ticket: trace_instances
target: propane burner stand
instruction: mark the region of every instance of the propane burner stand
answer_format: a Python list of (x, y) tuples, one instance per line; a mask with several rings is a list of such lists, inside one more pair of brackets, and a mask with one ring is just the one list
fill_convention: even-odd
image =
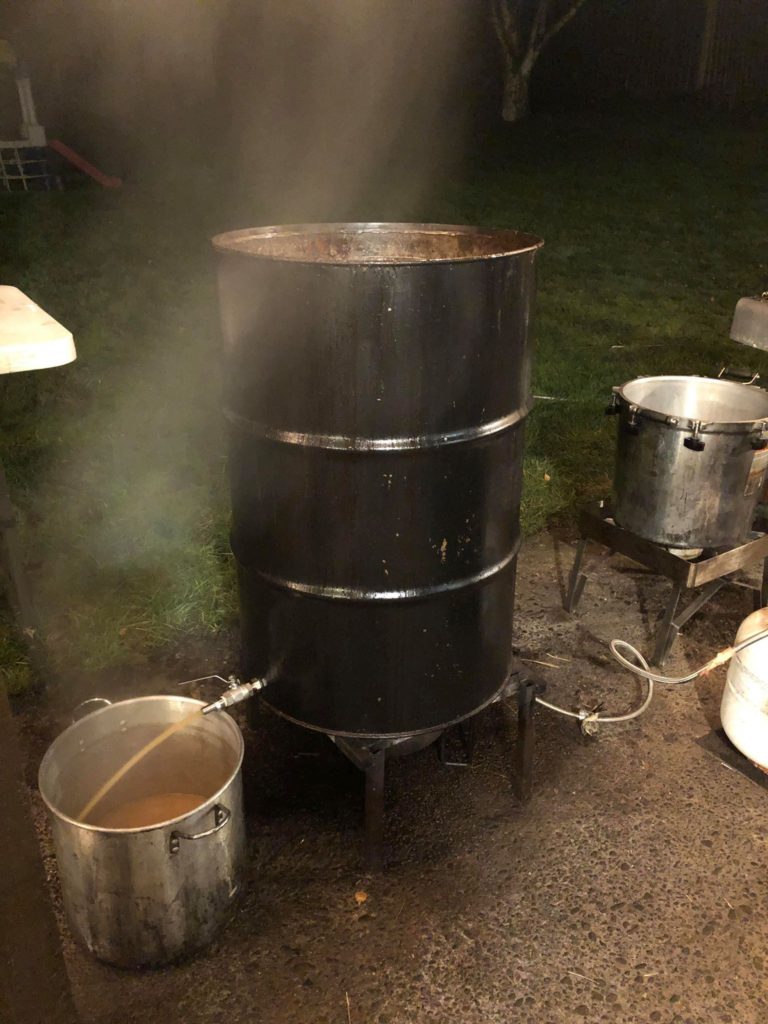
[[(365, 857), (368, 870), (374, 873), (384, 868), (384, 800), (387, 757), (399, 753), (419, 749), (427, 744), (418, 742), (423, 738), (417, 735), (400, 739), (381, 739), (359, 740), (337, 736), (329, 737), (337, 747), (365, 776)], [(515, 753), (516, 796), (524, 805), (530, 800), (533, 782), (534, 716), (536, 694), (544, 692), (544, 683), (519, 663), (515, 663), (507, 684), (492, 704), (515, 695), (517, 699), (518, 723)], [(471, 764), (474, 744), (475, 714), (451, 727), (426, 734), (427, 743), (437, 741), (440, 760), (446, 766), (457, 767)], [(448, 738), (451, 731), (457, 732), (462, 760), (457, 760), (456, 755), (448, 753)]]
[[(768, 575), (765, 570), (768, 557), (768, 533), (752, 533), (746, 543), (721, 551), (704, 551), (697, 559), (687, 559), (667, 548), (620, 527), (614, 522), (610, 505), (604, 501), (582, 511), (579, 520), (580, 535), (564, 605), (566, 611), (575, 612), (588, 578), (582, 568), (587, 543), (592, 540), (610, 549), (611, 553), (620, 553), (648, 569), (672, 581), (672, 589), (657, 634), (652, 663), (656, 667), (663, 667), (680, 629), (717, 591), (730, 582), (737, 571), (762, 560), (759, 588), (754, 588), (754, 608), (758, 609), (768, 604)], [(700, 592), (679, 610), (684, 592), (696, 589)]]

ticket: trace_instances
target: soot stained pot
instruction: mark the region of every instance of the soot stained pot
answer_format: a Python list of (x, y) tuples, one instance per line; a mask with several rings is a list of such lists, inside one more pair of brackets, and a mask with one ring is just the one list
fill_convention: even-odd
[(690, 376), (639, 377), (614, 390), (612, 403), (607, 411), (618, 415), (617, 448), (614, 483), (616, 524), (644, 538), (671, 548), (720, 548), (742, 544), (749, 534), (768, 463), (768, 394), (759, 388), (721, 379)]

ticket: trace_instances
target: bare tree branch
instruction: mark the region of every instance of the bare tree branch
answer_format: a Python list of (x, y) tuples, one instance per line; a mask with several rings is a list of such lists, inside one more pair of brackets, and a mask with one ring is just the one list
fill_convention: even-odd
[[(533, 67), (541, 52), (548, 43), (576, 14), (586, 0), (561, 0), (555, 10), (561, 10), (565, 1), (565, 10), (552, 23), (548, 24), (553, 14), (553, 0), (531, 0), (531, 6), (520, 0), (488, 0), (495, 32), (500, 42), (504, 58), (504, 100), (502, 113), (505, 120), (514, 121), (528, 113), (528, 98), (529, 80)], [(533, 6), (532, 18), (525, 16)]]
[(495, 31), (506, 57), (513, 59), (520, 57), (520, 47), (519, 26), (513, 16), (509, 6), (509, 0), (490, 0), (491, 15)]
[(501, 16), (499, 9), (499, 5), (504, 0), (490, 0), (490, 5), (491, 17), (496, 35), (505, 53), (507, 50), (507, 42), (502, 23)]
[(575, 0), (561, 17), (551, 25), (542, 38), (536, 52), (537, 57), (542, 50), (552, 38), (556, 34), (573, 18), (580, 8), (585, 2), (585, 0)]
[(539, 0), (535, 15), (532, 24), (528, 42), (527, 52), (535, 50), (545, 33), (551, 0)]

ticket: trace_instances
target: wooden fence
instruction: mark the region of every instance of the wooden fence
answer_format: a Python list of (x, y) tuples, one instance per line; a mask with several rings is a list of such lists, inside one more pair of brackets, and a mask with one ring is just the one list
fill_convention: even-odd
[(541, 59), (536, 78), (542, 91), (549, 94), (562, 90), (578, 99), (623, 94), (638, 98), (655, 98), (696, 95), (720, 107), (768, 100), (768, 0), (589, 0), (570, 25), (556, 38)]

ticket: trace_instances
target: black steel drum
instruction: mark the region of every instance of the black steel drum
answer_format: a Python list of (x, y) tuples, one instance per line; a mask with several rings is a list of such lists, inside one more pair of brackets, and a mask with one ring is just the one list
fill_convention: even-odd
[(506, 682), (510, 665), (525, 416), (531, 408), (530, 378), (536, 254), (542, 240), (515, 231), (418, 224), (334, 224), (255, 228), (217, 236), (233, 514), (232, 545), (239, 571), (244, 673), (268, 679), (266, 699), (278, 712), (307, 727), (343, 736), (399, 736), (432, 730), (470, 715), (492, 700)]

